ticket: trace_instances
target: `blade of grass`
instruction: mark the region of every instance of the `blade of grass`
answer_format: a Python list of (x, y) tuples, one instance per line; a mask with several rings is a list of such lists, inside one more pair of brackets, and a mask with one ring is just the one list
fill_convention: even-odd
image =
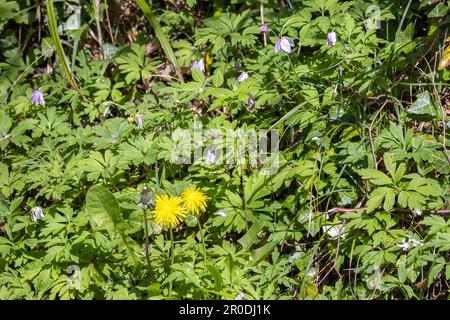
[(100, 0), (94, 0), (93, 3), (93, 8), (95, 13), (95, 17), (97, 30), (97, 35), (102, 54), (102, 57), (104, 60), (105, 56), (105, 51), (103, 45), (103, 39), (100, 24)]
[(149, 21), (151, 26), (154, 30), (163, 50), (175, 69), (177, 76), (183, 81), (182, 75), (177, 65), (176, 57), (175, 56), (167, 38), (162, 29), (157, 19), (146, 0), (136, 0), (136, 2), (140, 8), (146, 16)]
[(67, 78), (71, 86), (79, 91), (79, 87), (76, 81), (70, 68), (68, 60), (63, 50), (62, 44), (59, 35), (57, 27), (56, 16), (52, 0), (46, 0), (46, 6), (49, 24), (49, 29), (51, 37), (56, 49), (57, 54), (61, 63)]

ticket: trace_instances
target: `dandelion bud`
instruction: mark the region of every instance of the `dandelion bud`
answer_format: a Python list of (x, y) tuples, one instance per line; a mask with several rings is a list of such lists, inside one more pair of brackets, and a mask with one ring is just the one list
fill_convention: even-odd
[(139, 203), (143, 205), (145, 209), (148, 206), (152, 206), (154, 203), (152, 195), (152, 192), (146, 187), (148, 186), (144, 186), (142, 190), (141, 190)]

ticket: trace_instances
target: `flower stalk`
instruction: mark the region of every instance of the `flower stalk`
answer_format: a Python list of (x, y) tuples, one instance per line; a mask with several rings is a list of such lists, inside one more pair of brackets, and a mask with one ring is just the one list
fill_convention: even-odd
[(151, 264), (149, 248), (150, 248), (149, 238), (148, 231), (148, 226), (147, 211), (145, 206), (143, 210), (144, 212), (144, 221), (145, 241), (145, 252), (147, 264), (148, 273), (148, 277), (151, 284), (155, 282), (155, 277)]

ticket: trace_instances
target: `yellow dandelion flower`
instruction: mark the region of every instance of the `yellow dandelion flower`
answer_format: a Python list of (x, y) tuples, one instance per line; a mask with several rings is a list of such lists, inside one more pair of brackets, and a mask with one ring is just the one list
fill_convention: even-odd
[(184, 205), (188, 212), (188, 213), (195, 214), (200, 214), (206, 211), (206, 202), (207, 198), (205, 194), (200, 190), (195, 188), (188, 188), (182, 193), (182, 197), (184, 201)]
[(166, 195), (156, 196), (156, 202), (154, 210), (152, 211), (155, 222), (157, 224), (167, 228), (173, 228), (177, 226), (181, 223), (182, 219), (185, 215), (183, 204), (183, 201), (181, 197), (170, 197)]

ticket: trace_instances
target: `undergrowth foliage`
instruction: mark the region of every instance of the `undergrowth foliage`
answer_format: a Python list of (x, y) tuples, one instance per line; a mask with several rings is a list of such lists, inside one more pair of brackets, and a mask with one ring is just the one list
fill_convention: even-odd
[[(450, 96), (449, 1), (357, 1), (319, 0), (152, 1), (151, 9), (142, 1), (57, 1), (0, 0), (0, 295), (0, 299), (364, 299), (448, 299), (450, 291)], [(268, 146), (256, 158), (250, 145), (248, 132), (256, 132), (255, 141)], [(264, 141), (259, 133), (269, 133)]]

